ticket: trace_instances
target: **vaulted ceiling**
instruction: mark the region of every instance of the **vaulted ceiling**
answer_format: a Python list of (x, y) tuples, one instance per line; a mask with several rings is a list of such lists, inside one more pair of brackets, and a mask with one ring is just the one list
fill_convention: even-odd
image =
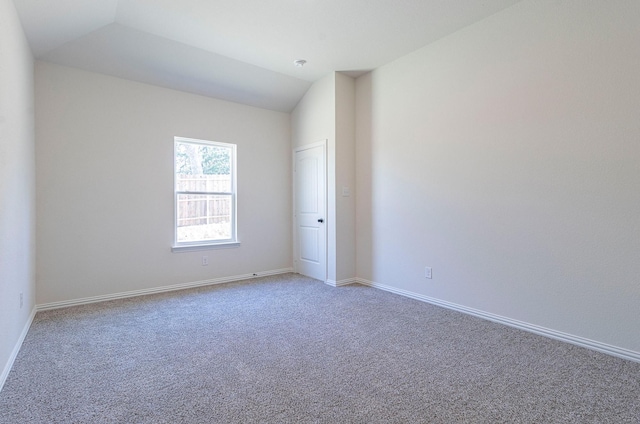
[[(273, 110), (290, 112), (313, 82), (333, 71), (349, 72), (355, 76), (373, 69), (489, 16), (521, 0), (57, 0), (53, 2), (38, 0), (14, 0), (26, 34), (35, 57), (50, 62)], [(308, 64), (301, 68), (293, 65), (295, 59), (306, 59)]]

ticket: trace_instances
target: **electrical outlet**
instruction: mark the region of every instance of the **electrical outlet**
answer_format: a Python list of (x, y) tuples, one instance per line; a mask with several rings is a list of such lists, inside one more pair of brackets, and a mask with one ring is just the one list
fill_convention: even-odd
[(20, 308), (24, 307), (23, 306), (23, 293), (20, 293)]
[(207, 266), (209, 262), (208, 261), (208, 257), (206, 256), (202, 256), (202, 266)]
[(430, 279), (432, 279), (432, 268), (430, 267), (425, 267), (425, 278)]

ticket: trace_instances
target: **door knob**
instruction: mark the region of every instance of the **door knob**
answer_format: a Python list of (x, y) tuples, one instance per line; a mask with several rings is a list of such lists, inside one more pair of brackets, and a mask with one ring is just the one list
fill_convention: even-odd
[(321, 218), (320, 219), (319, 218), (317, 222), (322, 223), (325, 221)]

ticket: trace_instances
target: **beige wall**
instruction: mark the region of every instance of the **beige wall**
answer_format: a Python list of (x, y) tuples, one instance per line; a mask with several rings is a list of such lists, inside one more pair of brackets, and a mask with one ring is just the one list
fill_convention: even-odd
[[(291, 236), (291, 203), (290, 114), (264, 110), (41, 62), (36, 62), (36, 125), (38, 234), (37, 239), (37, 302), (41, 304), (287, 268), (292, 267)], [(239, 248), (173, 253), (170, 249), (173, 239), (173, 136), (180, 136), (238, 144), (238, 234), (241, 244)], [(201, 266), (202, 255), (208, 256), (209, 266)]]
[[(35, 304), (35, 193), (33, 99), (33, 59), (12, 1), (0, 0), (0, 390), (9, 371), (9, 367), (16, 353), (16, 349)], [(24, 298), (22, 308), (19, 301), (21, 292)]]
[[(640, 2), (526, 1), (380, 68), (357, 80), (358, 276), (382, 284), (622, 348), (640, 352), (640, 284), (640, 30)], [(424, 266), (433, 266), (433, 280), (424, 279)]]

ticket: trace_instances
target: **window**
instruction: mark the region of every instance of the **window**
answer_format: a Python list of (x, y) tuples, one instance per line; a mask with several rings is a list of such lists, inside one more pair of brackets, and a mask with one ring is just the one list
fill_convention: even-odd
[(175, 236), (174, 249), (209, 246), (230, 246), (237, 245), (236, 228), (236, 145), (231, 144), (175, 137), (174, 142), (174, 191), (175, 213)]

